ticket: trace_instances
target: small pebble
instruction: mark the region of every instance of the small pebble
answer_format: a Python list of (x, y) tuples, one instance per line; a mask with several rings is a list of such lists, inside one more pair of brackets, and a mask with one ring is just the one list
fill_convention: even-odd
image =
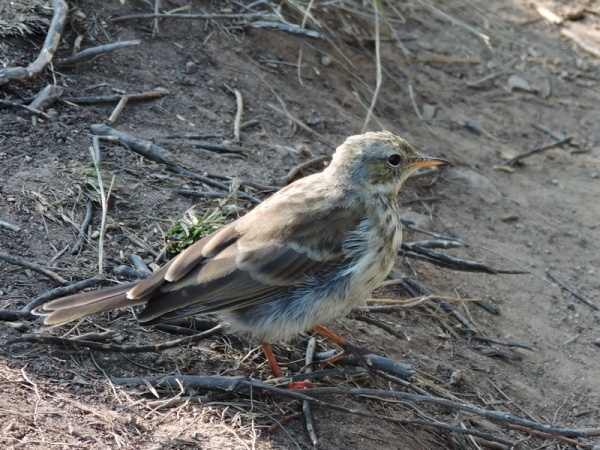
[(186, 65), (185, 73), (190, 75), (196, 73), (197, 69), (197, 67), (195, 63), (190, 61), (191, 62), (187, 62)]
[(321, 64), (326, 67), (329, 67), (332, 63), (332, 58), (326, 55), (322, 55), (324, 56), (321, 56)]

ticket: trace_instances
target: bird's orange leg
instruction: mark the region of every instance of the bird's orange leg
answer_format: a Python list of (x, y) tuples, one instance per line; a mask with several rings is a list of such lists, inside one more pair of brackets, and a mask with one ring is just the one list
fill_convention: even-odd
[[(264, 342), (262, 344), (263, 350), (273, 372), (275, 378), (282, 378), (283, 376), (282, 372), (276, 360), (271, 344)], [(303, 381), (298, 382), (288, 382), (286, 386), (292, 389), (315, 387), (314, 383)]]
[(343, 351), (337, 355), (330, 358), (325, 361), (327, 363), (333, 363), (343, 358), (348, 355), (353, 355), (364, 368), (374, 377), (375, 373), (373, 369), (368, 365), (365, 359), (362, 355), (365, 354), (379, 354), (375, 351), (366, 347), (356, 345), (350, 342), (323, 326), (319, 325), (313, 328), (315, 331), (339, 345)]
[(271, 344), (264, 342), (262, 344), (263, 350), (273, 372), (276, 378), (282, 378), (283, 376), (282, 372), (276, 360)]

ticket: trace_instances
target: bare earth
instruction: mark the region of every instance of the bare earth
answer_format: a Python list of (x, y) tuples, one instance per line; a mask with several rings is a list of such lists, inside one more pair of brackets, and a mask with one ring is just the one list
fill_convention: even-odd
[[(523, 359), (495, 354), (433, 309), (420, 305), (389, 313), (370, 314), (407, 336), (401, 340), (370, 324), (348, 318), (329, 325), (339, 333), (416, 369), (415, 384), (434, 394), (558, 427), (600, 429), (600, 313), (551, 282), (547, 271), (598, 305), (600, 300), (600, 62), (566, 34), (575, 33), (590, 50), (600, 49), (600, 3), (592, 1), (542, 2), (549, 11), (579, 20), (553, 26), (526, 1), (383, 2), (380, 18), (382, 84), (368, 130), (386, 129), (403, 136), (422, 153), (449, 159), (455, 166), (435, 176), (411, 180), (399, 199), (418, 226), (462, 239), (463, 247), (440, 251), (460, 259), (482, 262), (496, 268), (528, 271), (521, 275), (459, 272), (400, 256), (393, 277), (411, 276), (439, 296), (482, 300), (500, 310), (495, 316), (469, 302), (451, 302), (484, 336), (531, 345), (534, 350), (512, 349)], [(48, 83), (65, 86), (65, 97), (144, 92), (161, 86), (170, 93), (159, 99), (129, 103), (112, 127), (165, 147), (177, 163), (197, 173), (234, 177), (274, 186), (292, 167), (332, 151), (346, 136), (360, 133), (376, 86), (375, 28), (372, 7), (359, 2), (314, 2), (312, 13), (322, 34), (344, 38), (329, 40), (297, 36), (280, 31), (236, 26), (240, 20), (162, 20), (153, 37), (151, 19), (108, 24), (108, 17), (152, 11), (149, 2), (80, 2), (72, 6), (57, 58), (70, 56), (77, 35), (84, 36), (82, 47), (141, 38), (141, 45), (45, 73), (34, 81), (0, 86), (2, 98), (34, 97)], [(42, 320), (0, 321), (0, 447), (25, 449), (312, 448), (301, 417), (269, 430), (271, 425), (298, 410), (299, 402), (257, 393), (157, 409), (156, 397), (148, 387), (115, 387), (109, 377), (149, 377), (170, 374), (241, 375), (266, 380), (271, 374), (254, 343), (225, 335), (158, 353), (127, 354), (67, 349), (36, 344), (3, 345), (7, 340), (36, 332)], [(48, 112), (57, 120), (33, 119), (25, 109), (0, 109), (0, 220), (19, 226), (20, 232), (0, 227), (0, 251), (47, 267), (73, 283), (98, 272), (98, 240), (87, 241), (78, 256), (62, 249), (75, 243), (88, 198), (95, 200), (91, 231), (100, 229), (101, 214), (89, 148), (92, 144), (91, 124), (106, 122), (116, 103), (81, 105), (60, 101)], [(104, 183), (116, 176), (107, 214), (106, 261), (108, 274), (135, 253), (144, 258), (164, 247), (164, 233), (192, 207), (201, 214), (218, 201), (179, 196), (166, 189), (213, 190), (145, 159), (117, 143), (101, 142)], [(430, 428), (402, 425), (313, 406), (318, 448), (393, 449), (481, 448), (469, 438)], [(385, 404), (365, 398), (331, 397), (328, 401), (389, 416), (432, 419), (491, 433), (518, 443), (519, 448), (577, 448), (572, 444), (529, 434), (473, 415), (421, 404)], [(16, 310), (58, 284), (34, 272), (0, 261), (0, 309)], [(128, 311), (92, 318), (69, 335), (115, 330), (119, 335), (112, 343), (135, 345), (164, 342), (181, 337), (137, 326)], [(220, 135), (203, 141), (232, 141), (237, 99), (228, 88), (240, 90), (244, 105), (242, 122), (256, 120), (240, 132), (247, 158), (195, 148), (192, 141), (168, 136), (187, 133)], [(0, 61), (4, 67), (25, 66), (37, 56), (45, 35), (0, 38)], [(320, 380), (320, 385), (392, 389), (386, 379), (363, 376)], [(309, 1), (254, 5), (255, 13), (278, 7), (290, 23), (302, 24), (303, 14), (289, 5), (307, 6)], [(237, 2), (193, 2), (191, 13), (246, 12)], [(572, 140), (531, 156), (507, 172), (502, 162), (521, 152), (558, 141), (567, 134)], [(299, 359), (309, 337), (303, 336), (292, 343), (275, 347), (279, 355)], [(225, 208), (231, 220), (253, 206), (250, 201), (233, 198)], [(158, 390), (160, 399), (206, 395), (183, 386), (181, 390)], [(281, 114), (283, 107), (314, 131), (310, 133)], [(391, 288), (376, 294), (387, 297), (409, 298), (405, 292)], [(405, 242), (429, 238), (406, 230)], [(600, 438), (592, 435), (580, 443), (600, 447)], [(263, 199), (268, 193), (248, 187), (246, 191)], [(63, 337), (70, 327), (44, 333)], [(164, 7), (169, 10), (186, 4), (175, 0)], [(306, 29), (317, 29), (309, 18)], [(546, 126), (554, 137), (536, 127)], [(324, 167), (317, 164), (301, 174)]]

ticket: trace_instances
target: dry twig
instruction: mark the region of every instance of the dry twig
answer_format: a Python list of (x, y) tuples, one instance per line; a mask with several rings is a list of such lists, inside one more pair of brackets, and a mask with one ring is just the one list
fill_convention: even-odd
[(582, 302), (589, 306), (595, 310), (600, 310), (600, 306), (597, 305), (575, 290), (571, 288), (551, 273), (551, 272), (547, 271), (546, 273), (549, 278), (558, 283), (561, 288), (569, 293)]
[(88, 48), (74, 55), (55, 62), (55, 66), (59, 67), (74, 64), (84, 59), (115, 51), (133, 46), (138, 46), (141, 42), (141, 40), (134, 40), (130, 41), (126, 41), (102, 45), (94, 47)]
[(25, 68), (21, 67), (0, 69), (0, 86), (4, 85), (12, 81), (23, 81), (32, 79), (38, 76), (48, 65), (52, 60), (59, 45), (64, 27), (66, 23), (68, 8), (66, 0), (52, 0), (52, 6), (54, 10), (54, 14), (45, 40), (40, 53), (36, 60)]
[(66, 280), (54, 272), (44, 268), (37, 264), (26, 261), (19, 257), (10, 255), (4, 252), (0, 252), (0, 259), (11, 264), (20, 266), (45, 276), (50, 279), (62, 285), (69, 284)]
[[(218, 188), (228, 192), (230, 188), (228, 185), (213, 180), (190, 171), (181, 166), (170, 161), (170, 156), (167, 150), (148, 141), (136, 138), (128, 134), (103, 124), (91, 125), (92, 132), (101, 136), (115, 136), (132, 150), (150, 160), (163, 165), (169, 170), (173, 172), (188, 176), (210, 186)], [(261, 200), (254, 196), (238, 190), (237, 195), (241, 198), (249, 200), (256, 204), (261, 203)]]
[(86, 236), (86, 232), (91, 221), (93, 206), (93, 200), (88, 199), (86, 206), (86, 214), (79, 230), (78, 237), (76, 242), (73, 246), (70, 252), (71, 256), (77, 254), (82, 246)]
[(18, 226), (2, 220), (0, 220), (0, 226), (15, 232), (19, 232), (20, 231), (20, 227), (18, 227)]
[(507, 161), (503, 162), (503, 165), (512, 167), (523, 159), (530, 156), (556, 147), (570, 142), (573, 138), (570, 136), (566, 136), (561, 139), (555, 142), (534, 148), (527, 151), (521, 153)]

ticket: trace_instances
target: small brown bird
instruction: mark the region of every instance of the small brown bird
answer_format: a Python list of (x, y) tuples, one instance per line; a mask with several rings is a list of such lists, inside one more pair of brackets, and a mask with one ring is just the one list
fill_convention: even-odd
[(44, 323), (49, 326), (56, 326), (100, 312), (145, 303), (147, 307), (137, 316), (140, 323), (150, 325), (189, 315), (219, 313), (234, 332), (249, 332), (262, 342), (264, 350), (276, 376), (281, 376), (269, 343), (283, 341), (313, 328), (345, 348), (351, 344), (323, 327), (324, 323), (346, 315), (355, 307), (363, 303), (391, 271), (401, 242), (402, 231), (397, 196), (404, 181), (419, 167), (450, 164), (445, 160), (420, 156), (405, 140), (389, 132), (377, 132), (349, 137), (336, 151), (329, 166), (322, 172), (301, 179), (280, 190), (244, 216), (198, 241), (145, 280), (74, 295), (52, 301), (40, 307), (37, 312), (46, 315)]

